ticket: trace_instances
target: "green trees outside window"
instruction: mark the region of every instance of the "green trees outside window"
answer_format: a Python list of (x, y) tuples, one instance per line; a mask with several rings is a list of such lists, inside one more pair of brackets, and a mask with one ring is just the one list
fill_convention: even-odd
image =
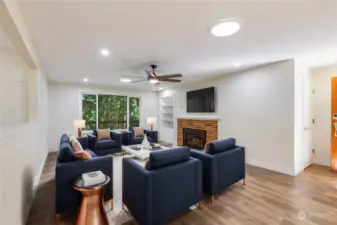
[(96, 95), (84, 94), (82, 96), (82, 118), (86, 121), (86, 125), (85, 130), (91, 130), (96, 129), (96, 120), (97, 118), (96, 113), (97, 115), (96, 106), (96, 99), (97, 101)]
[(91, 130), (96, 128), (103, 129), (107, 128), (112, 129), (125, 129), (129, 126), (134, 127), (139, 125), (139, 113), (140, 99), (136, 97), (132, 97), (112, 95), (104, 95), (82, 94), (82, 117), (86, 122), (86, 130)]
[(134, 97), (130, 97), (129, 100), (129, 123), (130, 127), (139, 127), (139, 98)]

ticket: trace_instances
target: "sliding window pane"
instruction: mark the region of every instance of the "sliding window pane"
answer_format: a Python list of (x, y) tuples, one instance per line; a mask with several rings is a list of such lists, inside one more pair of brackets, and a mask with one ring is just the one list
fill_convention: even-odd
[(96, 129), (96, 120), (97, 116), (96, 105), (97, 104), (96, 99), (96, 95), (84, 94), (82, 96), (82, 118), (86, 121), (86, 125), (85, 130), (91, 130)]
[(127, 98), (126, 96), (104, 95), (98, 95), (98, 108), (99, 128), (102, 129), (108, 128), (111, 129), (126, 129), (127, 127)]
[(139, 127), (139, 107), (140, 99), (135, 97), (130, 97), (129, 100), (129, 126), (132, 127)]

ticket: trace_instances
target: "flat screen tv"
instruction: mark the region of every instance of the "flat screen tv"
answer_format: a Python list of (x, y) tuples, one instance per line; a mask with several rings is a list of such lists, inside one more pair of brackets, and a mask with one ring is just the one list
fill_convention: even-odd
[(214, 87), (209, 87), (211, 88), (208, 88), (187, 92), (187, 112), (190, 113), (194, 113), (199, 112), (204, 113), (215, 112), (215, 94)]

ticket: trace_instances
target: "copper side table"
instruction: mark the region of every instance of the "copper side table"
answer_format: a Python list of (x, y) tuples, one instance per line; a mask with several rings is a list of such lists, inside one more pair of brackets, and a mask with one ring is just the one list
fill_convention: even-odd
[(81, 205), (76, 221), (75, 225), (109, 225), (109, 223), (105, 211), (103, 201), (104, 188), (110, 181), (110, 177), (106, 176), (105, 182), (96, 185), (90, 186), (84, 186), (84, 181), (81, 177), (76, 180), (73, 185), (73, 188), (78, 191), (82, 193), (82, 200)]

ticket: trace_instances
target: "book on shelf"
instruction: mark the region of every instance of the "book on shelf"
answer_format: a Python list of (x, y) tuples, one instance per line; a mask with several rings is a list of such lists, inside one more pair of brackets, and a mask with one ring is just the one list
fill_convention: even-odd
[(102, 171), (95, 171), (91, 172), (82, 174), (82, 178), (84, 182), (84, 186), (92, 186), (101, 183), (105, 182), (106, 178)]

